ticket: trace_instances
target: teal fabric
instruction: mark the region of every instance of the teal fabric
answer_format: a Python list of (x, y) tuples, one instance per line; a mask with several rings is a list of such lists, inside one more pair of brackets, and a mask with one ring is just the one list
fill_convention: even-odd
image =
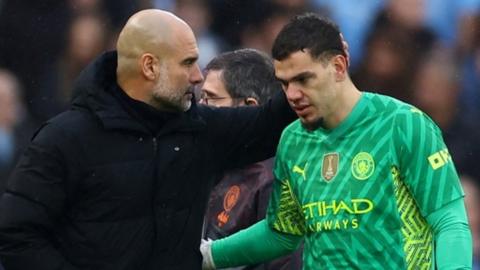
[(431, 226), (433, 230), (435, 239), (435, 245), (436, 269), (442, 270), (459, 269), (472, 269), (472, 239), (471, 232), (469, 227), (463, 198), (460, 198), (451, 202), (427, 216), (427, 221)]
[(212, 255), (216, 268), (222, 268), (255, 264), (273, 259), (290, 253), (296, 250), (304, 237), (280, 233), (269, 227), (265, 220), (261, 220), (248, 228), (230, 236), (213, 242), (212, 247)]

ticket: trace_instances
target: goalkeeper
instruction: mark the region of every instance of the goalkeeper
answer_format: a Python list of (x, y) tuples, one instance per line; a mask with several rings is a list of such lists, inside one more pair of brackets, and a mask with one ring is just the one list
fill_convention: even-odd
[(266, 218), (247, 229), (221, 240), (203, 242), (201, 248), (204, 259), (204, 269), (222, 268), (261, 262), (292, 252), (304, 240), (303, 268), (308, 270), (327, 269), (472, 269), (472, 240), (464, 206), (463, 193), (455, 168), (438, 128), (427, 115), (410, 105), (389, 97), (357, 90), (347, 74), (347, 60), (337, 26), (328, 20), (311, 14), (296, 17), (281, 30), (272, 48), (276, 76), (282, 83), (289, 102), (299, 119), (284, 130), (278, 149), (274, 170), (275, 180)]

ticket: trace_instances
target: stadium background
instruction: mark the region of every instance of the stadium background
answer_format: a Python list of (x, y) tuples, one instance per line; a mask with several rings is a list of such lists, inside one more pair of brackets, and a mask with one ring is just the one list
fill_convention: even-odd
[(467, 194), (466, 201), (474, 237), (476, 268), (480, 255), (480, 208), (480, 120), (480, 0), (136, 0), (46, 0), (38, 1), (16, 0), (0, 0), (0, 192), (3, 190), (8, 174), (36, 128), (44, 121), (67, 107), (75, 78), (86, 64), (103, 51), (113, 49), (119, 30), (131, 14), (140, 9), (154, 7), (172, 11), (191, 25), (197, 37), (200, 51), (200, 66), (204, 67), (211, 58), (220, 52), (245, 47), (252, 47), (269, 53), (274, 38), (283, 25), (295, 14), (311, 11), (330, 17), (339, 25), (350, 47), (351, 65), (349, 70), (354, 82), (361, 90), (383, 93), (414, 104), (431, 116), (441, 128)]

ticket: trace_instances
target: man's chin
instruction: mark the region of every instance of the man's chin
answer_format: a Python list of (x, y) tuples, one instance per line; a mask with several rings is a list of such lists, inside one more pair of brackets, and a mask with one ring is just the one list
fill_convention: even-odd
[(323, 118), (322, 118), (315, 120), (307, 120), (303, 118), (300, 118), (300, 121), (303, 127), (304, 128), (309, 131), (313, 131), (323, 126)]
[(173, 102), (168, 100), (164, 100), (156, 99), (156, 103), (154, 107), (156, 107), (158, 110), (163, 111), (174, 113), (183, 112), (187, 111), (191, 106), (192, 102), (190, 100), (186, 101), (181, 101)]

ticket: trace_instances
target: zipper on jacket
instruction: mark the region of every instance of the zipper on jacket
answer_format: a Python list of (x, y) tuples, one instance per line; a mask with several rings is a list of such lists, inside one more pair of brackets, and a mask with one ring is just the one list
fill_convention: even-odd
[(153, 137), (152, 141), (153, 143), (153, 149), (155, 156), (157, 153), (157, 148), (158, 146), (156, 137)]
[[(152, 212), (154, 227), (154, 239), (157, 239), (158, 235), (158, 231), (157, 233), (158, 228), (157, 211), (156, 212), (157, 207), (156, 194), (157, 187), (157, 183), (156, 179), (158, 178), (159, 171), (158, 173), (158, 165), (157, 167), (158, 161), (156, 160), (160, 157), (157, 155), (157, 151), (158, 145), (157, 139), (154, 134), (152, 139), (154, 155), (153, 159), (155, 163), (154, 168), (154, 180), (152, 183), (152, 191), (151, 189), (152, 195), (151, 194), (152, 202)], [(157, 250), (157, 244), (154, 244), (154, 250)]]

